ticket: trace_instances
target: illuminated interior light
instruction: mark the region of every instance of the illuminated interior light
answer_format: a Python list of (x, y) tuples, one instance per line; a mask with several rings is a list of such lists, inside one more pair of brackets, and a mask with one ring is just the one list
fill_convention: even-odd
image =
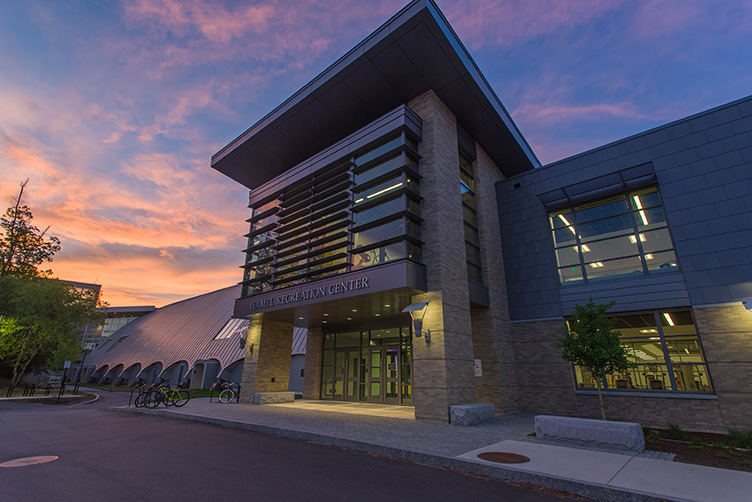
[(646, 254), (645, 256), (646, 260), (650, 260), (655, 258), (654, 257), (653, 254)]
[[(637, 238), (635, 235), (631, 235), (630, 234), (629, 239), (632, 244), (636, 244), (637, 240)], [(641, 242), (646, 242), (646, 238), (644, 234), (640, 233), (642, 234), (639, 234), (639, 238)]]
[(369, 199), (377, 196), (402, 186), (402, 182), (399, 183), (394, 185), (390, 187), (388, 187), (377, 192), (367, 196), (366, 198)]
[(685, 348), (684, 351), (688, 354), (690, 354), (690, 352), (688, 348)]
[(644, 225), (646, 225), (646, 227), (649, 223), (646, 216), (645, 211), (641, 210), (640, 209), (639, 213)]
[(360, 198), (354, 201), (356, 202), (354, 203), (358, 203), (364, 200), (363, 198)]
[(564, 222), (567, 227), (572, 233), (576, 235), (576, 232), (573, 227), (570, 223), (564, 216), (564, 215), (561, 214), (557, 216)]
[(659, 337), (650, 337), (647, 339), (652, 340), (658, 340), (661, 338)]
[(657, 330), (655, 329), (640, 329), (639, 332), (642, 333), (657, 333)]
[(353, 319), (351, 317), (347, 317), (347, 320), (350, 321)]
[(663, 313), (664, 318), (671, 327), (675, 326), (675, 324), (671, 317), (669, 313)]
[[(582, 252), (590, 252), (591, 250), (587, 245), (583, 245), (581, 246)], [(573, 248), (576, 252), (579, 251), (580, 248), (578, 246), (574, 246)]]
[(381, 314), (378, 313), (374, 314), (376, 317), (381, 316), (379, 315)]
[(604, 267), (604, 264), (601, 262), (596, 262), (588, 264), (593, 268), (599, 268)]
[(641, 210), (643, 207), (640, 200), (639, 196), (635, 195), (634, 197), (633, 195), (633, 199), (637, 208)]

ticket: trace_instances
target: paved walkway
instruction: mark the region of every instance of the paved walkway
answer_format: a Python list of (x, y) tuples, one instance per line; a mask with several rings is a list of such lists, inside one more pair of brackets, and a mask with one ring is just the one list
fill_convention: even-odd
[[(567, 448), (539, 442), (529, 435), (534, 431), (534, 415), (525, 413), (499, 415), (494, 421), (471, 427), (464, 427), (413, 420), (413, 408), (354, 403), (312, 401), (256, 406), (236, 403), (222, 404), (204, 399), (193, 399), (183, 408), (149, 410), (132, 408), (109, 408), (113, 411), (128, 411), (193, 420), (336, 445), (488, 476), (512, 482), (528, 483), (563, 490), (597, 500), (651, 500), (749, 502), (752, 489), (752, 473), (678, 463), (649, 457), (650, 453), (638, 457), (590, 450)], [(519, 464), (500, 464), (481, 460), (477, 455), (484, 452), (514, 453), (530, 457), (530, 462)]]

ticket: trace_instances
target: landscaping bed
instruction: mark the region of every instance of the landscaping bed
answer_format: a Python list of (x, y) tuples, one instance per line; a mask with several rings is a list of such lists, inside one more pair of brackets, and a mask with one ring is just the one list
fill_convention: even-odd
[(752, 430), (746, 431), (734, 431), (729, 434), (719, 434), (695, 432), (686, 432), (674, 426), (666, 430), (645, 429), (646, 449), (672, 453), (676, 454), (675, 461), (699, 465), (728, 469), (752, 472)]

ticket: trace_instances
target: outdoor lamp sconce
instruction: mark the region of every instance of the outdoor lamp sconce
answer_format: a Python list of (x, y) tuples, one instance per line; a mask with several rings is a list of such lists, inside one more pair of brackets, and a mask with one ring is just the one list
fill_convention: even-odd
[(752, 298), (747, 298), (749, 299), (743, 299), (742, 302), (743, 306), (749, 311), (752, 312)]
[(423, 319), (427, 310), (427, 305), (431, 302), (417, 302), (409, 305), (402, 310), (402, 313), (408, 312), (412, 318), (413, 324), (413, 331), (416, 338), (423, 336), (425, 336), (426, 343), (430, 343), (430, 329), (422, 330), (422, 325)]

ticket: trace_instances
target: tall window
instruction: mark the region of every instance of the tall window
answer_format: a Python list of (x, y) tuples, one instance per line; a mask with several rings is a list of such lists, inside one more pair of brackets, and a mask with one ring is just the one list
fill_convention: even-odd
[(404, 258), (421, 263), (421, 206), (418, 143), (404, 132), (393, 134), (359, 152), (353, 157), (339, 160), (251, 205), (252, 215), (248, 221), (251, 225), (244, 269), (243, 296), (250, 296)]
[[(709, 392), (713, 390), (699, 339), (690, 310), (657, 311), (616, 316), (615, 328), (622, 333), (620, 340), (629, 361), (636, 366), (616, 375), (601, 376), (605, 389), (692, 392)], [(595, 376), (575, 365), (576, 384), (578, 388), (595, 388)]]
[(653, 187), (549, 213), (550, 224), (556, 249), (561, 284), (581, 283), (611, 278), (662, 273), (679, 270), (660, 197), (657, 188)]
[(475, 191), (474, 171), (472, 161), (460, 152), (459, 159), (460, 189), (461, 193), (465, 241), (467, 274), (469, 278), (479, 283), (483, 282), (482, 274), (480, 245), (478, 225), (477, 206)]

